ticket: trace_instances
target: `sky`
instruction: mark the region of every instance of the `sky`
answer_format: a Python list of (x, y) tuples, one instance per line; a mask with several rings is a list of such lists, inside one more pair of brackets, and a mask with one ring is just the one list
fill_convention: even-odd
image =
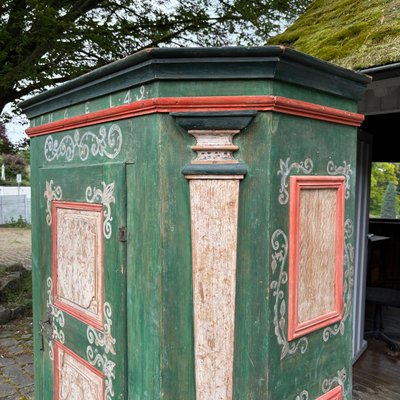
[(25, 133), (25, 129), (29, 126), (27, 125), (23, 125), (12, 123), (7, 123), (6, 125), (5, 123), (7, 135), (12, 143), (15, 144), (28, 136)]
[[(15, 144), (28, 136), (25, 133), (25, 129), (29, 127), (29, 123), (27, 122), (27, 118), (24, 115), (20, 116), (14, 116), (11, 122), (5, 124), (7, 136), (13, 144)], [(5, 107), (5, 112), (10, 112), (11, 109), (10, 104)]]

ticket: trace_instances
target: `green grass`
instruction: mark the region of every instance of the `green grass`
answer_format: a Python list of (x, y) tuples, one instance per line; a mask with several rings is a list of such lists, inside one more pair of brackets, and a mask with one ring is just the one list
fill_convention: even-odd
[(299, 19), (283, 33), (269, 40), (268, 44), (283, 45), (350, 69), (358, 69), (400, 61), (400, 0), (316, 0)]
[(7, 228), (31, 228), (31, 224), (26, 221), (21, 215), (17, 220), (15, 220), (12, 218), (11, 217), (11, 221), (5, 224), (0, 225), (0, 227)]
[(31, 271), (26, 270), (20, 265), (17, 264), (12, 266), (7, 267), (0, 265), (0, 274), (7, 272), (16, 271), (20, 271), (21, 275), (19, 279), (9, 283), (0, 293), (0, 304), (23, 305), (29, 307), (31, 306), (32, 298), (32, 276)]

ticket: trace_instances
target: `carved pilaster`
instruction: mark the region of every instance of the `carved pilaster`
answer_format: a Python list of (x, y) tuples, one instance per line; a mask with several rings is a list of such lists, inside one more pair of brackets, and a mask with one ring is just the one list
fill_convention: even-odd
[(183, 113), (175, 114), (178, 123), (197, 139), (191, 150), (197, 152), (197, 157), (188, 165), (184, 167), (183, 172), (189, 181), (190, 194), (192, 248), (192, 261), (196, 382), (196, 400), (232, 400), (232, 394), (235, 315), (237, 233), (239, 198), (239, 184), (246, 174), (246, 165), (239, 163), (232, 154), (240, 148), (233, 143), (233, 137), (249, 124), (256, 112), (245, 113)]

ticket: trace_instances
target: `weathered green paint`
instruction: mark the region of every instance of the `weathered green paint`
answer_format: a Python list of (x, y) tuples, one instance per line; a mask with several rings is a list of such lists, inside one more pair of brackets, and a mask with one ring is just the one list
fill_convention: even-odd
[(134, 103), (139, 100), (162, 97), (197, 96), (210, 96), (273, 95), (282, 96), (332, 107), (336, 107), (348, 111), (357, 112), (357, 104), (352, 100), (327, 93), (308, 87), (304, 90), (297, 85), (288, 82), (256, 79), (251, 81), (245, 81), (235, 80), (233, 85), (231, 80), (218, 82), (217, 86), (214, 82), (202, 81), (191, 81), (154, 83), (138, 86), (128, 88), (121, 92), (111, 94), (105, 97), (95, 98), (82, 102), (81, 97), (78, 98), (79, 103), (41, 115), (31, 119), (31, 126), (36, 126), (84, 114), (90, 112), (98, 111), (121, 105)]
[[(53, 180), (54, 185), (62, 188), (62, 201), (86, 202), (85, 189), (90, 186), (102, 189), (101, 182), (115, 182), (114, 192), (115, 204), (111, 204), (112, 219), (111, 224), (112, 234), (110, 239), (104, 239), (104, 301), (110, 303), (112, 313), (111, 318), (112, 322), (111, 333), (116, 342), (115, 346), (116, 356), (106, 354), (107, 358), (116, 364), (113, 370), (115, 376), (112, 387), (115, 393), (115, 398), (126, 398), (126, 349), (126, 319), (118, 317), (126, 312), (126, 265), (125, 244), (118, 241), (118, 227), (126, 225), (126, 208), (125, 165), (121, 164), (88, 165), (64, 168), (59, 166), (51, 167), (38, 167), (32, 179), (38, 179), (33, 192), (35, 200), (33, 204), (36, 210), (34, 222), (33, 239), (34, 252), (33, 263), (34, 267), (33, 281), (35, 289), (34, 293), (35, 365), (35, 383), (36, 396), (44, 400), (53, 399), (53, 362), (49, 357), (49, 339), (44, 334), (44, 351), (39, 350), (41, 345), (40, 321), (44, 321), (48, 318), (47, 311), (47, 303), (49, 299), (47, 281), (52, 275), (52, 253), (51, 248), (52, 240), (51, 233), (53, 228), (46, 223), (47, 209), (47, 200), (43, 195), (46, 189), (46, 182)], [(89, 344), (87, 334), (87, 325), (63, 312), (65, 321), (64, 326), (60, 326), (55, 319), (56, 327), (65, 333), (65, 345), (81, 357), (87, 359), (86, 351)], [(34, 157), (33, 165), (41, 164), (40, 160)], [(105, 354), (100, 347), (99, 354)], [(32, 151), (35, 155), (35, 146)]]
[[(194, 140), (176, 120), (177, 115), (153, 114), (32, 138), (32, 224), (35, 349), (35, 399), (53, 399), (53, 375), (47, 340), (42, 353), (39, 321), (45, 319), (47, 295), (46, 279), (51, 275), (51, 229), (46, 223), (46, 180), (62, 187), (63, 200), (86, 202), (84, 189), (115, 181), (115, 202), (112, 206), (112, 238), (104, 240), (105, 279), (105, 300), (112, 305), (112, 333), (116, 340), (114, 398), (130, 400), (195, 400), (191, 234), (189, 185), (182, 172), (193, 174), (247, 174), (240, 184), (237, 261), (235, 346), (233, 383), (235, 400), (293, 400), (306, 389), (310, 400), (322, 395), (324, 380), (331, 379), (335, 387), (339, 382), (338, 371), (345, 369), (347, 376), (343, 383), (347, 393), (344, 398), (351, 399), (351, 313), (345, 314), (344, 330), (325, 341), (321, 329), (293, 342), (287, 342), (287, 311), (282, 304), (283, 299), (287, 305), (287, 285), (281, 277), (279, 300), (274, 294), (274, 282), (279, 282), (279, 272), (288, 273), (288, 258), (277, 259), (277, 269), (272, 268), (273, 257), (279, 250), (284, 257), (285, 250), (276, 242), (289, 235), (289, 204), (278, 201), (282, 191), (282, 168), (311, 159), (313, 167), (310, 175), (344, 174), (349, 184), (349, 196), (346, 200), (346, 218), (354, 221), (356, 128), (278, 113), (258, 111), (248, 126), (235, 136), (235, 142), (241, 149), (234, 155), (240, 164), (224, 166), (192, 165)], [(246, 60), (240, 60), (233, 69), (220, 70), (244, 53), (230, 49), (225, 55), (225, 61), (214, 64), (208, 59), (201, 78), (188, 74), (194, 65), (179, 58), (187, 50), (156, 53), (153, 57), (169, 55), (168, 63), (175, 72), (164, 79), (149, 75), (145, 56), (136, 56), (142, 69), (122, 64), (110, 67), (110, 76), (103, 72), (81, 79), (82, 88), (73, 97), (71, 84), (56, 90), (28, 103), (36, 125), (63, 118), (66, 111), (69, 117), (84, 114), (90, 100), (89, 112), (124, 103), (127, 87), (121, 89), (123, 77), (130, 76), (131, 102), (139, 95), (142, 83), (146, 98), (159, 97), (273, 94), (352, 111), (356, 108), (356, 95), (366, 83), (365, 79), (302, 56), (276, 60), (277, 75), (253, 77), (251, 71), (259, 73), (266, 65), (253, 60), (258, 69), (246, 70), (246, 62), (252, 63), (251, 57), (266, 56), (269, 50), (248, 52)], [(86, 360), (87, 337), (85, 324), (65, 314), (66, 345)], [(106, 151), (98, 151), (96, 137), (111, 130), (121, 142), (106, 143)], [(347, 85), (355, 87), (334, 94), (323, 87), (329, 77), (342, 88)], [(307, 339), (308, 343), (302, 354), (300, 347), (282, 357), (283, 345), (292, 346)], [(348, 256), (345, 267), (347, 272), (354, 266), (351, 251), (353, 237), (346, 240)], [(118, 227), (127, 225), (128, 242), (119, 242), (117, 238)], [(55, 140), (72, 148), (74, 153), (54, 152)], [(297, 84), (289, 76), (292, 67), (302, 73)], [(287, 174), (287, 183), (290, 175), (305, 173), (293, 166)], [(280, 332), (274, 319), (277, 313), (284, 323)], [(192, 57), (218, 55), (192, 51)], [(200, 128), (214, 129), (219, 126), (203, 124)], [(350, 276), (346, 275), (348, 291), (351, 287)], [(351, 306), (345, 291), (345, 302)], [(80, 140), (91, 137), (93, 142)], [(123, 72), (118, 79), (118, 67)], [(193, 118), (193, 113), (183, 116)]]

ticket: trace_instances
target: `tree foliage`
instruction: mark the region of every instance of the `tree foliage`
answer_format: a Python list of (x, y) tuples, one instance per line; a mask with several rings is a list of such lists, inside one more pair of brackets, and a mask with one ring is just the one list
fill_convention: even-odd
[(13, 153), (14, 151), (14, 147), (12, 143), (7, 136), (5, 126), (0, 121), (0, 155), (4, 153)]
[(146, 47), (191, 45), (196, 46), (260, 45), (305, 9), (311, 0), (142, 0), (138, 1), (126, 0), (0, 0), (0, 113), (5, 105), (32, 93), (68, 80), (90, 70), (126, 56)]
[(24, 139), (14, 145), (8, 138), (4, 124), (0, 123), (0, 168), (4, 163), (6, 180), (4, 181), (0, 179), (0, 185), (16, 185), (16, 174), (22, 174), (22, 185), (29, 185), (30, 181), (29, 160), (30, 153), (29, 150), (29, 139)]
[[(377, 217), (381, 216), (382, 205), (384, 201), (385, 196), (385, 192), (390, 182), (392, 183), (396, 190), (398, 190), (399, 183), (400, 179), (400, 164), (396, 163), (376, 162), (372, 164), (371, 175), (370, 202), (370, 217)], [(398, 210), (399, 204), (399, 200), (396, 195), (396, 207)]]
[(397, 214), (396, 209), (396, 188), (393, 182), (389, 182), (386, 189), (381, 209), (381, 218), (384, 218), (395, 219)]

